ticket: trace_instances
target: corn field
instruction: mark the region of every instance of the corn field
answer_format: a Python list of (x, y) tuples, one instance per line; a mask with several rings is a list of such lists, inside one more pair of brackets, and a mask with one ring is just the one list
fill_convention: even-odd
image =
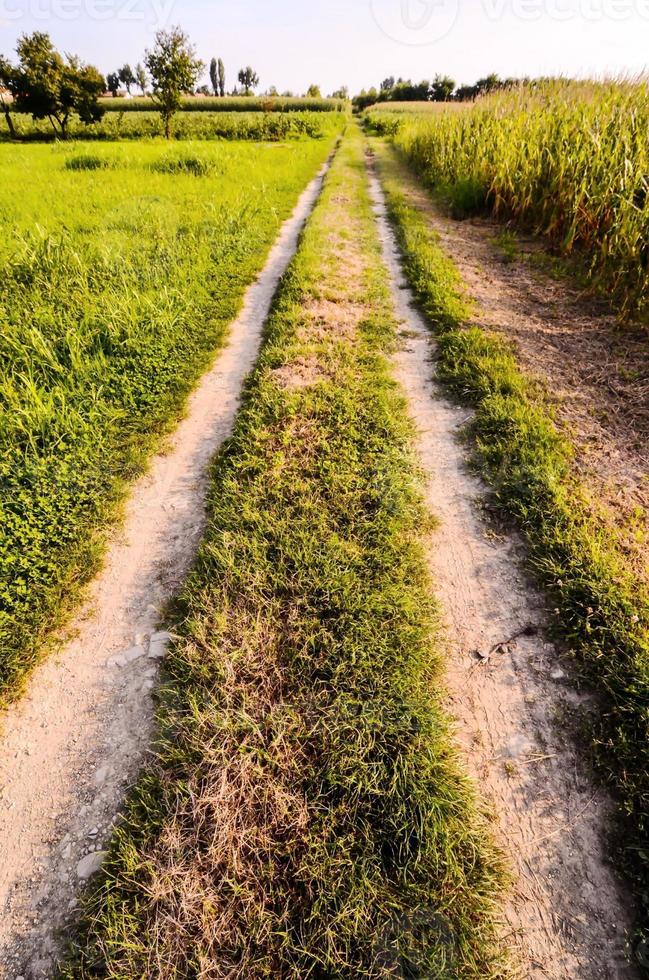
[(431, 183), (469, 210), (488, 208), (496, 217), (512, 220), (546, 237), (551, 248), (563, 255), (581, 255), (591, 281), (612, 296), (617, 307), (626, 315), (646, 316), (649, 309), (649, 90), (646, 81), (586, 83), (558, 80), (487, 96), (468, 109), (402, 117), (394, 139), (421, 174)]

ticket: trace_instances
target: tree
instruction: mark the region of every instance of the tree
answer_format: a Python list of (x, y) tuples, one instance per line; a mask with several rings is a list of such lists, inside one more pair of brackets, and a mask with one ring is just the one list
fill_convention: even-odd
[(142, 95), (146, 96), (147, 78), (146, 71), (144, 67), (141, 63), (137, 63), (135, 71), (135, 76), (136, 82), (141, 91)]
[(131, 86), (135, 84), (137, 80), (130, 65), (126, 64), (121, 68), (120, 67), (118, 74), (120, 82), (126, 87), (129, 97), (131, 93)]
[(266, 93), (268, 97), (274, 98), (278, 97), (279, 93), (277, 88), (275, 85), (271, 85), (268, 89), (267, 93)]
[(455, 87), (455, 80), (447, 76), (442, 76), (437, 74), (433, 80), (431, 87), (432, 100), (438, 102), (445, 102), (451, 100)]
[(151, 77), (153, 86), (152, 99), (159, 109), (164, 126), (165, 136), (168, 140), (171, 135), (171, 120), (182, 104), (182, 96), (193, 89), (204, 67), (203, 62), (196, 58), (194, 48), (190, 45), (188, 36), (178, 27), (174, 27), (167, 31), (161, 30), (156, 33), (154, 49), (146, 52), (145, 63)]
[(108, 73), (107, 80), (107, 88), (114, 98), (118, 96), (120, 84), (120, 78), (118, 72)]
[(259, 85), (259, 77), (252, 67), (248, 66), (244, 69), (241, 69), (238, 74), (238, 80), (243, 87), (244, 87), (245, 95), (250, 95), (252, 91)]
[(218, 81), (219, 93), (220, 97), (225, 97), (226, 91), (226, 79), (224, 62), (219, 57), (217, 66), (218, 72)]
[(395, 81), (394, 76), (390, 76), (385, 79), (381, 82), (380, 88), (381, 92), (389, 92), (393, 89), (395, 85)]
[(459, 101), (469, 101), (475, 99), (477, 91), (475, 86), (468, 85), (464, 85), (457, 88), (455, 92), (455, 99)]
[(95, 67), (83, 64), (78, 58), (69, 55), (65, 58), (53, 47), (49, 35), (41, 32), (20, 36), (16, 49), (19, 61), (16, 67), (5, 65), (4, 70), (7, 74), (6, 82), (17, 111), (30, 113), (34, 119), (48, 119), (56, 135), (66, 139), (71, 115), (75, 112), (84, 124), (99, 122), (104, 112), (97, 100), (106, 87), (105, 79)]
[(330, 98), (334, 99), (347, 100), (349, 99), (349, 91), (347, 86), (342, 86), (331, 94)]
[(503, 87), (503, 83), (497, 73), (492, 73), (487, 76), (478, 80), (475, 86), (476, 94), (479, 95), (491, 92)]
[(319, 85), (313, 84), (309, 86), (305, 97), (312, 98), (321, 98), (321, 91)]
[(213, 91), (215, 96), (219, 96), (220, 91), (219, 87), (218, 70), (218, 64), (217, 59), (213, 57), (210, 63), (210, 78)]
[(0, 54), (0, 106), (5, 116), (11, 138), (16, 138), (16, 133), (6, 95), (10, 93), (10, 85), (13, 69), (9, 61)]

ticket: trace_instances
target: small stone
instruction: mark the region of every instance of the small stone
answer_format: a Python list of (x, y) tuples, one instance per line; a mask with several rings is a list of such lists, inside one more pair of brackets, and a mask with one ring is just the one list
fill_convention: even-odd
[(148, 657), (153, 660), (158, 660), (163, 659), (167, 652), (167, 650), (172, 638), (168, 632), (162, 631), (153, 634), (150, 639)]
[(140, 645), (136, 645), (107, 661), (107, 667), (124, 667), (136, 661), (145, 655), (145, 651), (144, 647)]
[(550, 676), (553, 680), (557, 681), (563, 679), (565, 675), (564, 671), (559, 668), (555, 668), (557, 669), (552, 670)]
[(77, 877), (81, 880), (87, 880), (99, 871), (107, 855), (107, 851), (99, 851), (90, 853), (79, 862), (76, 869)]
[(94, 785), (99, 786), (103, 785), (108, 777), (109, 771), (109, 766), (101, 766), (95, 773), (93, 777), (93, 781)]
[(505, 754), (511, 758), (518, 758), (531, 750), (531, 745), (528, 739), (524, 735), (520, 734), (509, 741), (505, 748)]
[(64, 860), (68, 860), (72, 854), (72, 846), (69, 842), (63, 849), (61, 853)]

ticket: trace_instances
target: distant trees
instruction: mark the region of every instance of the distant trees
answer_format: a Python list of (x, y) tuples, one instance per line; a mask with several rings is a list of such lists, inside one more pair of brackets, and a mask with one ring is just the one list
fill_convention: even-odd
[(493, 73), (480, 79), (473, 85), (463, 85), (456, 89), (454, 80), (449, 76), (437, 74), (431, 83), (425, 80), (417, 84), (402, 78), (395, 80), (393, 75), (382, 80), (379, 92), (373, 87), (368, 90), (363, 89), (360, 94), (354, 97), (353, 103), (356, 108), (361, 110), (375, 103), (390, 101), (467, 101), (488, 93), (519, 84), (530, 83), (530, 79), (501, 79), (497, 74)]
[(347, 86), (342, 86), (331, 94), (330, 98), (336, 99), (349, 100), (349, 91)]
[(10, 90), (10, 82), (13, 69), (9, 61), (0, 55), (0, 107), (5, 116), (11, 138), (16, 138), (16, 133), (8, 102), (5, 96)]
[(137, 79), (130, 65), (126, 63), (118, 72), (119, 81), (125, 86), (129, 97), (131, 93), (131, 86), (136, 84)]
[(496, 91), (509, 88), (521, 83), (525, 80), (519, 80), (512, 78), (501, 79), (497, 73), (492, 73), (480, 79), (472, 86), (462, 86), (458, 88), (455, 94), (455, 98), (459, 101), (466, 101), (475, 99), (480, 96)]
[(137, 63), (135, 70), (135, 80), (143, 96), (146, 95), (147, 79), (147, 75), (144, 67), (141, 63)]
[(226, 82), (224, 61), (220, 58), (212, 58), (210, 64), (210, 79), (214, 95), (218, 97), (224, 97), (226, 93)]
[(250, 65), (240, 70), (238, 74), (238, 81), (243, 86), (245, 95), (250, 95), (255, 88), (259, 85), (259, 76)]
[(120, 85), (120, 80), (118, 72), (113, 72), (108, 74), (107, 79), (107, 89), (112, 95), (114, 99), (118, 96)]
[(15, 66), (5, 59), (1, 60), (1, 84), (11, 94), (15, 110), (30, 113), (34, 119), (48, 119), (56, 135), (67, 139), (69, 120), (75, 112), (84, 124), (96, 123), (102, 118), (104, 110), (98, 104), (99, 97), (106, 87), (105, 79), (95, 67), (83, 64), (77, 57), (68, 55), (64, 58), (53, 46), (48, 34), (41, 32), (20, 36), (16, 49), (19, 63)]
[(311, 98), (321, 98), (321, 90), (319, 86), (315, 84), (313, 84), (308, 87), (306, 94), (306, 97)]
[(171, 121), (175, 113), (181, 108), (183, 95), (193, 90), (204, 67), (203, 62), (196, 57), (194, 47), (190, 45), (188, 36), (178, 27), (174, 27), (167, 31), (161, 30), (156, 33), (154, 49), (146, 51), (145, 64), (152, 79), (153, 88), (152, 99), (159, 109), (164, 126), (165, 136), (169, 140), (171, 133)]
[(455, 80), (448, 76), (437, 74), (433, 80), (431, 87), (431, 97), (432, 101), (443, 102), (449, 101), (453, 97), (453, 93), (455, 89)]

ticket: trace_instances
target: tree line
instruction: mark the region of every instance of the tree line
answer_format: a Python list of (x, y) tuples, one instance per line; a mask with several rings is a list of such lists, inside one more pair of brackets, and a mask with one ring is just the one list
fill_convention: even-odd
[[(66, 139), (70, 121), (75, 115), (86, 125), (99, 122), (105, 111), (99, 100), (106, 91), (116, 97), (123, 85), (129, 95), (135, 85), (144, 96), (148, 94), (161, 116), (166, 138), (170, 138), (172, 118), (182, 106), (182, 97), (198, 92), (223, 97), (226, 93), (226, 73), (222, 58), (212, 58), (209, 69), (212, 94), (206, 86), (196, 87), (205, 68), (188, 37), (178, 26), (167, 30), (157, 31), (153, 48), (146, 51), (143, 62), (137, 64), (134, 70), (127, 64), (105, 78), (95, 66), (84, 64), (78, 57), (60, 54), (54, 47), (48, 34), (40, 31), (19, 37), (16, 47), (17, 60), (13, 62), (0, 54), (0, 110), (4, 113), (10, 135), (17, 138), (11, 111), (29, 113), (34, 120), (49, 120), (55, 137)], [(231, 94), (251, 95), (260, 83), (258, 74), (250, 65), (240, 70), (237, 77), (241, 90), (235, 88)], [(307, 91), (307, 97), (321, 98), (320, 88), (313, 84)], [(333, 97), (348, 98), (347, 88), (341, 88)], [(266, 94), (270, 96), (279, 94), (273, 86)]]
[(501, 79), (497, 74), (493, 73), (480, 79), (473, 85), (464, 85), (457, 87), (454, 79), (447, 75), (436, 74), (432, 81), (426, 80), (417, 83), (401, 78), (388, 77), (382, 81), (378, 90), (374, 86), (368, 90), (363, 89), (353, 100), (354, 106), (361, 110), (376, 103), (394, 101), (431, 101), (440, 102), (473, 100), (481, 95), (518, 84), (519, 80), (512, 78)]

